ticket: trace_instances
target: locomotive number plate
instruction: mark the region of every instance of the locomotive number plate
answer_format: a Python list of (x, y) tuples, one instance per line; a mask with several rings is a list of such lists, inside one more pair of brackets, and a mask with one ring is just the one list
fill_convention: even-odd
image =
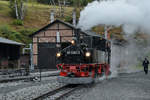
[(67, 51), (67, 54), (80, 54), (80, 51)]

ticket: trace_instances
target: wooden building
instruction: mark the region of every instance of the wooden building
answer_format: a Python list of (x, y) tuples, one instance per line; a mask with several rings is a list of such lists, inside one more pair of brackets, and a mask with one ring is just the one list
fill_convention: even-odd
[[(33, 39), (33, 61), (34, 65), (40, 68), (52, 69), (56, 69), (56, 53), (60, 47), (62, 48), (64, 46), (68, 45), (68, 43), (70, 43), (73, 38), (74, 36), (75, 38), (75, 30), (78, 29), (71, 24), (64, 22), (60, 20), (55, 20), (55, 21), (47, 25), (31, 35)], [(85, 33), (80, 31), (79, 33), (82, 37), (82, 35), (86, 35)]]
[(7, 39), (0, 37), (0, 69), (11, 69), (16, 68), (21, 65), (18, 64), (20, 63), (19, 61), (20, 55), (20, 51), (21, 53), (20, 49), (23, 44), (18, 42)]

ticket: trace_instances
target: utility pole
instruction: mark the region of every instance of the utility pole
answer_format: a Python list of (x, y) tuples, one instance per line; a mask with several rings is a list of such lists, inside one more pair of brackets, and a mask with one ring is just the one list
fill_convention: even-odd
[(33, 47), (32, 49), (33, 45), (31, 44), (29, 44), (29, 48), (23, 48), (23, 54), (25, 54), (25, 51), (28, 50), (30, 51), (30, 64), (29, 68), (30, 72), (34, 70), (33, 57)]
[(109, 35), (108, 31), (112, 29), (112, 26), (106, 26), (105, 24), (104, 31), (105, 39), (109, 40), (107, 39), (109, 39), (108, 36)]
[(104, 33), (106, 41), (107, 39), (108, 34), (107, 30), (107, 26), (104, 27)]
[[(109, 27), (105, 25), (104, 30), (105, 39), (108, 40), (109, 40), (111, 39), (107, 36), (110, 35), (108, 32), (111, 28), (112, 30), (112, 26), (109, 26)], [(106, 63), (109, 56), (109, 53), (107, 52), (105, 52), (105, 61)], [(105, 45), (106, 45), (107, 47), (108, 43), (107, 41)], [(112, 44), (111, 47), (112, 49)], [(110, 42), (111, 42), (111, 41), (110, 40)], [(106, 51), (107, 51), (107, 50), (106, 49)]]

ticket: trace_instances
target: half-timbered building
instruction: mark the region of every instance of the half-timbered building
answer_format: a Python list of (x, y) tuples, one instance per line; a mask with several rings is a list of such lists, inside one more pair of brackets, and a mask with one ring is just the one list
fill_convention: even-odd
[[(60, 47), (62, 48), (67, 46), (75, 36), (75, 31), (77, 28), (73, 26), (73, 25), (66, 22), (64, 22), (60, 20), (56, 20), (42, 28), (31, 35), (33, 39), (33, 64), (39, 68), (54, 69), (56, 68), (56, 53)], [(85, 35), (83, 31), (82, 33), (81, 31), (79, 32), (80, 36)]]

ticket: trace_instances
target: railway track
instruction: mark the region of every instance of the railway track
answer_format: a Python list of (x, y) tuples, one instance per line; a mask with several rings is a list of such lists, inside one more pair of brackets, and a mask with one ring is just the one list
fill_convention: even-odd
[[(1, 83), (13, 82), (17, 81), (26, 80), (31, 80), (35, 78), (36, 77), (38, 76), (24, 76), (26, 77), (21, 77), (11, 78), (1, 79), (0, 82)], [(50, 77), (57, 76), (59, 75), (56, 74), (52, 75), (42, 76), (42, 78), (45, 77)]]
[(78, 88), (79, 88), (79, 85), (66, 85), (61, 87), (60, 87), (52, 91), (46, 93), (36, 98), (32, 99), (33, 100), (59, 100), (68, 95), (74, 91)]

